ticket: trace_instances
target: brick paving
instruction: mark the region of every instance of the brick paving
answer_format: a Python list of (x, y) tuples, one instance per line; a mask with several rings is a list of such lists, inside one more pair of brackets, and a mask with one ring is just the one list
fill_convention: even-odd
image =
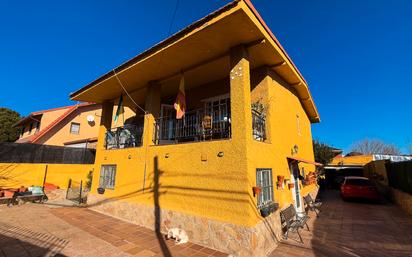
[[(195, 244), (189, 243), (179, 246), (150, 230), (83, 208), (73, 208), (67, 207), (51, 208), (47, 205), (27, 204), (22, 206), (9, 208), (0, 205), (0, 257), (72, 256), (77, 257), (89, 256), (110, 257), (124, 256), (157, 257), (161, 256), (172, 257), (199, 257), (226, 256), (228, 255)], [(330, 191), (323, 194), (322, 200), (324, 203), (320, 217), (316, 218), (312, 213), (309, 222), (310, 231), (302, 230), (304, 245), (299, 242), (296, 234), (291, 233), (289, 240), (283, 240), (269, 257), (322, 256), (352, 257), (361, 256), (388, 256), (392, 257), (403, 256), (412, 256), (412, 216), (408, 215), (395, 206), (386, 204), (381, 205), (349, 202), (343, 202), (336, 191)]]
[(132, 224), (83, 208), (64, 207), (50, 208), (46, 205), (27, 204), (22, 206), (9, 208), (0, 205), (0, 256), (14, 257), (67, 256), (81, 257), (86, 256), (112, 257), (122, 256), (157, 257), (161, 256), (172, 257), (223, 257), (228, 255), (223, 253), (191, 243), (176, 246), (172, 240), (165, 240), (163, 235), (157, 235), (154, 231)]
[(408, 215), (395, 206), (387, 204), (372, 204), (352, 202), (345, 202), (341, 200), (337, 191), (328, 191), (321, 194), (323, 203), (322, 210), (319, 219), (312, 213), (308, 224), (311, 231), (301, 230), (304, 244), (300, 243), (296, 233), (291, 233), (289, 240), (283, 240), (269, 257), (290, 257), (305, 256), (309, 257), (313, 256), (320, 257), (326, 256), (341, 257), (355, 257), (359, 256), (384, 257), (401, 257), (412, 256), (412, 216)]

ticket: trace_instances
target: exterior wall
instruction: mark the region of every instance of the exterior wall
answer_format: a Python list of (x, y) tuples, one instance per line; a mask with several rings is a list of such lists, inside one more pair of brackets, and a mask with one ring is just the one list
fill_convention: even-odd
[[(53, 145), (64, 146), (65, 143), (74, 141), (83, 140), (90, 138), (96, 138), (97, 136), (100, 122), (101, 110), (101, 105), (91, 105), (87, 106), (84, 106), (75, 111), (58, 124), (50, 131), (36, 142), (40, 144)], [(80, 124), (79, 134), (74, 134), (70, 133), (70, 128), (72, 122)], [(95, 121), (90, 124), (87, 120), (87, 115), (91, 115), (95, 117)]]
[[(248, 160), (249, 164), (248, 176), (249, 184), (248, 192), (251, 199), (254, 199), (249, 206), (253, 206), (253, 222), (256, 223), (262, 220), (258, 211), (255, 206), (257, 205), (257, 199), (253, 196), (252, 187), (256, 185), (256, 168), (271, 168), (274, 188), (274, 199), (279, 205), (281, 209), (287, 206), (293, 202), (293, 198), (292, 191), (286, 187), (283, 189), (276, 188), (277, 176), (284, 176), (286, 180), (291, 178), (287, 157), (297, 157), (312, 161), (314, 160), (311, 130), (311, 124), (295, 92), (276, 74), (270, 70), (262, 69), (255, 72), (252, 78), (252, 90), (251, 94), (252, 102), (259, 101), (264, 104), (267, 114), (267, 140), (264, 142), (255, 141), (251, 139), (248, 144), (249, 152)], [(317, 185), (314, 184), (305, 186), (301, 185), (301, 195), (303, 196), (317, 189)], [(316, 171), (314, 165), (304, 164), (299, 164), (300, 171), (304, 168), (305, 174)], [(299, 149), (297, 154), (292, 155), (291, 151), (294, 145), (297, 145)], [(296, 118), (297, 114), (299, 116), (300, 134), (298, 131)]]
[(380, 160), (378, 161), (374, 161), (370, 162), (364, 166), (364, 176), (371, 178), (378, 181), (382, 184), (386, 186), (388, 186), (388, 181), (386, 167), (386, 160)]
[(22, 186), (28, 187), (29, 186), (36, 185), (40, 186), (43, 184), (44, 176), (47, 167), (47, 173), (46, 182), (54, 184), (62, 188), (67, 188), (69, 179), (77, 181), (81, 180), (86, 181), (87, 175), (89, 172), (93, 170), (93, 165), (85, 164), (24, 164), (4, 163), (0, 163), (0, 188), (16, 188)]
[[(273, 185), (276, 185), (276, 176), (281, 175), (290, 178), (289, 166), (286, 157), (291, 156), (291, 149), (295, 144), (299, 146), (297, 157), (314, 160), (310, 123), (297, 96), (275, 73), (265, 70), (256, 72), (252, 79), (252, 93), (247, 85), (247, 79), (231, 80), (232, 128), (232, 138), (227, 140), (188, 143), (173, 145), (152, 145), (153, 127), (153, 116), (149, 114), (145, 116), (145, 127), (142, 147), (105, 151), (103, 143), (105, 131), (112, 122), (116, 107), (106, 106), (100, 128), (93, 184), (89, 197), (89, 207), (99, 211), (153, 229), (157, 222), (164, 233), (167, 227), (180, 227), (185, 229), (193, 242), (241, 256), (263, 256), (274, 249), (281, 237), (281, 231), (278, 211), (263, 219), (260, 215), (252, 189), (256, 184), (256, 168), (272, 168), (273, 178)], [(268, 137), (267, 142), (253, 141), (250, 103), (257, 99), (267, 104), (268, 118), (267, 117)], [(97, 195), (101, 165), (113, 165), (117, 165), (115, 189), (106, 189), (103, 195)], [(274, 199), (282, 208), (292, 203), (292, 192), (288, 189), (278, 189), (274, 186)], [(317, 185), (301, 186), (301, 195), (317, 192)], [(316, 169), (312, 165), (299, 165), (304, 167), (307, 173)], [(300, 117), (300, 135), (297, 129), (296, 114)], [(242, 61), (242, 56), (239, 62), (244, 71), (248, 68)], [(219, 152), (223, 152), (223, 157), (218, 157)], [(234, 70), (240, 66), (234, 65)]]
[(357, 156), (348, 156), (344, 157), (340, 156), (334, 158), (330, 164), (331, 165), (365, 165), (370, 162), (373, 161), (373, 156), (371, 155), (361, 155)]
[[(39, 131), (45, 128), (46, 127), (64, 113), (69, 109), (67, 108), (60, 108), (62, 109), (57, 109), (52, 111), (48, 111), (43, 113), (41, 119), (40, 128), (39, 126)], [(20, 139), (26, 138), (26, 137), (34, 135), (36, 130), (36, 126), (35, 125), (37, 122), (33, 120), (32, 123), (33, 123), (33, 127), (31, 131), (29, 131), (31, 121), (25, 124), (24, 125), (25, 132), (21, 136), (20, 134)]]
[[(48, 132), (35, 143), (39, 144), (63, 146), (71, 142), (80, 141), (88, 139), (96, 139), (98, 135), (101, 113), (101, 105), (90, 105), (86, 106), (83, 106), (67, 117)], [(49, 111), (42, 114), (40, 130), (42, 130), (66, 112), (67, 112), (68, 108), (64, 108), (53, 111)], [(128, 107), (124, 107), (124, 112), (119, 117), (118, 121), (112, 123), (112, 127), (116, 127), (123, 126), (125, 120), (135, 115), (134, 111)], [(29, 136), (33, 136), (35, 133), (35, 121), (33, 121), (33, 128), (31, 133), (27, 132), (31, 123), (25, 124), (25, 133), (19, 138), (25, 138)], [(70, 133), (71, 122), (80, 124), (79, 134), (74, 134)], [(88, 115), (94, 116), (95, 120), (91, 123), (86, 120)], [(88, 147), (94, 148), (95, 144), (92, 142)], [(113, 116), (117, 110), (117, 105), (113, 110)]]

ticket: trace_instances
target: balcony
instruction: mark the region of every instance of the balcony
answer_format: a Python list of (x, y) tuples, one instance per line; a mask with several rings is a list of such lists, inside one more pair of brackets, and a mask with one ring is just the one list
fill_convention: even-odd
[(252, 109), (252, 124), (253, 136), (254, 140), (260, 141), (262, 142), (266, 140), (266, 120), (264, 116), (260, 113), (257, 111)]
[(109, 131), (106, 132), (105, 141), (105, 148), (109, 150), (110, 149), (121, 149), (125, 148), (138, 147), (142, 145), (143, 126), (137, 125), (125, 124), (124, 126), (120, 127), (113, 128)]
[(155, 120), (155, 131), (153, 140), (156, 145), (173, 144), (188, 142), (206, 141), (210, 140), (227, 139), (231, 138), (231, 130), (230, 113), (222, 110), (227, 110), (227, 108), (216, 108), (212, 111), (205, 109), (199, 109), (186, 112), (185, 116), (181, 119), (177, 119), (173, 116), (169, 116), (161, 117)]

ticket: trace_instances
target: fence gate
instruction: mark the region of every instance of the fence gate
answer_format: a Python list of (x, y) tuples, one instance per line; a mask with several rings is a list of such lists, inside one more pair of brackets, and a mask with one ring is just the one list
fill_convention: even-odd
[(85, 202), (86, 200), (86, 195), (83, 188), (83, 182), (82, 180), (78, 181), (75, 181), (71, 179), (69, 179), (69, 181), (66, 195), (66, 199), (73, 201), (79, 204), (81, 204)]

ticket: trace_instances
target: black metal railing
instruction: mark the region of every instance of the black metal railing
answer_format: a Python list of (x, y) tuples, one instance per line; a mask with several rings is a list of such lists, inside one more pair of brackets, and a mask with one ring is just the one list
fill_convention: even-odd
[(265, 141), (266, 139), (266, 120), (264, 116), (262, 114), (255, 110), (252, 110), (252, 124), (253, 134), (253, 138), (258, 141)]
[(153, 140), (155, 144), (171, 144), (194, 141), (203, 141), (219, 139), (227, 139), (231, 137), (231, 132), (230, 113), (223, 113), (215, 112), (211, 114), (204, 111), (204, 109), (187, 111), (185, 115), (182, 119), (177, 119), (174, 117), (162, 117), (155, 120), (154, 136)]
[(105, 141), (105, 149), (118, 149), (134, 147), (138, 147), (142, 145), (143, 126), (127, 124), (121, 127), (112, 128), (111, 130), (106, 132)]

